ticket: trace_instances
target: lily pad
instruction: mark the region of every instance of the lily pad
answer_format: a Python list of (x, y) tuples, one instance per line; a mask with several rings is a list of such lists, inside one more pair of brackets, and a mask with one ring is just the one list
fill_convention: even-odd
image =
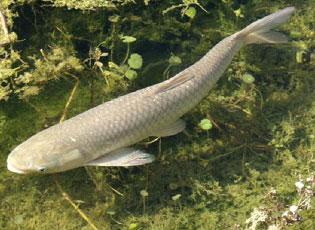
[(116, 15), (113, 15), (108, 18), (110, 22), (117, 23), (119, 21), (120, 17), (121, 16), (114, 14)]
[(172, 54), (168, 61), (170, 65), (175, 65), (173, 66), (177, 65), (180, 65), (182, 62), (181, 58), (177, 56), (173, 55)]
[(236, 10), (234, 10), (234, 13), (237, 18), (238, 17), (243, 18), (244, 16), (241, 9), (240, 8)]
[(140, 194), (142, 197), (147, 197), (149, 195), (147, 191), (146, 190), (142, 190), (141, 189)]
[(18, 215), (17, 214), (14, 218), (14, 223), (17, 225), (21, 225), (23, 223), (24, 219), (24, 215), (22, 214)]
[(131, 230), (135, 230), (139, 229), (139, 224), (136, 223), (132, 223), (130, 224), (128, 229)]
[(121, 36), (122, 42), (125, 43), (131, 43), (136, 41), (136, 38), (131, 36)]
[(128, 60), (128, 63), (131, 68), (136, 69), (140, 69), (142, 67), (143, 61), (142, 56), (136, 53), (132, 53), (134, 54), (131, 54)]
[(131, 69), (130, 69), (125, 72), (125, 76), (130, 80), (134, 80), (137, 76), (137, 72)]
[(252, 77), (254, 76), (248, 73), (247, 73), (243, 75), (242, 78), (243, 82), (247, 84), (251, 84), (254, 83), (255, 79), (256, 78)]
[(196, 9), (194, 7), (190, 7), (185, 11), (185, 15), (192, 19), (195, 17), (196, 13)]
[(177, 194), (173, 196), (172, 195), (172, 200), (175, 201), (179, 200), (181, 196), (181, 194)]
[(305, 53), (305, 51), (304, 50), (300, 50), (296, 52), (296, 62), (299, 63), (303, 63), (304, 59), (303, 61)]
[(199, 127), (204, 130), (210, 130), (212, 127), (212, 122), (208, 119), (202, 119), (199, 124)]

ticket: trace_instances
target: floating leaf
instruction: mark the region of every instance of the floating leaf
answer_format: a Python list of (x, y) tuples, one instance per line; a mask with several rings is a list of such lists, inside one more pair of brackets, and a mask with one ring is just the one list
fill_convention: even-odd
[(142, 197), (147, 197), (149, 195), (147, 191), (146, 190), (142, 190), (141, 189), (140, 194)]
[(234, 10), (234, 13), (237, 18), (238, 17), (243, 18), (244, 16), (242, 13), (242, 12), (240, 8), (236, 10)]
[(196, 9), (194, 7), (190, 7), (185, 11), (185, 15), (192, 19), (195, 17), (196, 13)]
[(251, 74), (247, 73), (243, 75), (242, 78), (243, 82), (247, 84), (251, 84), (254, 83), (255, 79)]
[(180, 65), (182, 62), (181, 58), (177, 56), (173, 55), (172, 54), (168, 61), (170, 65)]
[(109, 60), (108, 64), (109, 68), (114, 69), (119, 69), (119, 66), (113, 62), (110, 62)]
[(134, 80), (137, 76), (137, 72), (131, 69), (130, 69), (125, 72), (125, 76), (130, 80)]
[(124, 64), (119, 66), (119, 70), (118, 71), (122, 73), (122, 74), (129, 70), (130, 69), (128, 65)]
[(304, 55), (305, 55), (305, 51), (304, 50), (300, 50), (296, 52), (296, 62), (299, 63), (303, 63)]
[(112, 216), (116, 214), (116, 212), (112, 210), (108, 210), (107, 213), (108, 215)]
[(176, 190), (179, 186), (177, 183), (173, 182), (169, 184), (169, 188), (172, 190)]
[(136, 41), (136, 38), (131, 36), (121, 36), (122, 42), (125, 43), (131, 43)]
[(21, 225), (23, 223), (24, 219), (24, 215), (22, 214), (18, 215), (17, 214), (14, 218), (14, 223), (17, 225)]
[(109, 55), (109, 53), (103, 52), (103, 54), (102, 52), (100, 56), (102, 57), (105, 57)]
[(204, 130), (210, 130), (212, 128), (212, 124), (210, 120), (208, 119), (202, 119), (199, 124), (199, 127)]
[(136, 223), (131, 223), (128, 228), (130, 230), (135, 230), (139, 229), (139, 225)]
[(97, 67), (102, 68), (103, 67), (103, 63), (102, 63), (98, 61), (97, 61), (94, 63)]
[(114, 23), (117, 23), (119, 21), (120, 17), (120, 16), (115, 14), (115, 15), (110, 16), (108, 19), (110, 21)]
[(136, 53), (132, 53), (134, 54), (131, 54), (128, 60), (128, 63), (131, 68), (136, 69), (140, 69), (142, 67), (143, 61), (142, 56)]
[(182, 194), (177, 194), (173, 196), (172, 195), (172, 200), (175, 201), (180, 199), (181, 195)]

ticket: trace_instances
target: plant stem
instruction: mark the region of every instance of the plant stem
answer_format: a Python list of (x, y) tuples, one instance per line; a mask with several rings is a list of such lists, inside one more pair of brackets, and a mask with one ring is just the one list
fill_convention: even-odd
[(6, 37), (8, 36), (8, 30), (5, 16), (4, 15), (1, 11), (0, 9), (0, 21), (3, 32)]
[(130, 45), (131, 44), (127, 43), (127, 49), (125, 57), (121, 63), (120, 65), (121, 65), (125, 64), (129, 56), (130, 50)]
[(90, 226), (93, 230), (98, 230), (98, 229), (93, 223), (86, 215), (72, 200), (69, 195), (65, 192), (60, 184), (57, 179), (57, 176), (55, 175), (53, 175), (53, 178), (55, 183), (57, 187), (61, 193), (64, 199), (70, 203), (71, 205), (79, 214)]
[(9, 43), (10, 43), (9, 33), (8, 31), (6, 19), (4, 15), (1, 11), (0, 9), (0, 22), (5, 39), (6, 38), (4, 42), (0, 43), (0, 45), (5, 45)]
[(75, 76), (71, 75), (72, 77), (76, 79), (76, 82), (73, 88), (66, 104), (64, 108), (63, 114), (62, 115), (60, 119), (60, 123), (61, 123), (65, 120), (67, 111), (68, 111), (68, 108), (73, 98), (74, 94), (76, 91), (78, 87), (79, 83), (79, 79)]
[(146, 197), (143, 197), (143, 214), (145, 214), (146, 208), (146, 200), (145, 202)]

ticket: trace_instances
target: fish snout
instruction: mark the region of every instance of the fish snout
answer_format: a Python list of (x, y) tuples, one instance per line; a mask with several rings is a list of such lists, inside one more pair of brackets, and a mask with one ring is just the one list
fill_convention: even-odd
[(26, 172), (24, 171), (19, 169), (10, 162), (7, 162), (7, 169), (12, 172), (20, 174), (26, 174)]
[(26, 172), (24, 168), (24, 170), (20, 168), (12, 157), (12, 153), (8, 156), (7, 163), (7, 167), (9, 171), (20, 174), (25, 174)]
[(16, 160), (16, 159), (13, 155), (14, 152), (10, 153), (10, 154), (7, 159), (7, 169), (12, 172), (20, 174), (25, 174), (29, 171), (26, 166), (22, 167), (20, 166)]

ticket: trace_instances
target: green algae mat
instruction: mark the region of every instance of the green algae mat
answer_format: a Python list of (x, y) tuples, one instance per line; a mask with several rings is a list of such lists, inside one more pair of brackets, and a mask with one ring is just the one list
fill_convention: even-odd
[[(315, 158), (315, 3), (311, 0), (296, 1), (226, 0), (179, 0), (165, 1), (143, 0), (81, 1), (65, 0), (0, 0), (0, 229), (245, 229), (314, 229)], [(278, 28), (290, 37), (290, 43), (274, 45), (270, 44), (249, 45), (236, 55), (216, 86), (200, 104), (182, 118), (188, 123), (185, 132), (172, 137), (157, 139), (148, 139), (136, 145), (140, 148), (155, 155), (157, 160), (149, 165), (128, 168), (102, 167), (80, 168), (53, 175), (18, 175), (7, 170), (6, 159), (13, 148), (41, 130), (111, 99), (165, 80), (197, 61), (212, 47), (225, 37), (234, 33), (255, 20), (287, 6), (296, 6), (296, 12), (289, 22)]]

